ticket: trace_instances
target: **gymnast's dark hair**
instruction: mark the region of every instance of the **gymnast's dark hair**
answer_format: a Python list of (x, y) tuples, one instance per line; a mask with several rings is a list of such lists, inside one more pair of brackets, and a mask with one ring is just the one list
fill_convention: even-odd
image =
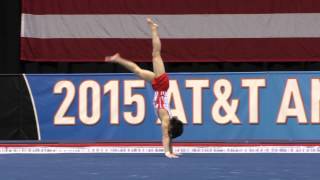
[(181, 136), (181, 135), (183, 132), (183, 124), (179, 119), (178, 121), (177, 117), (172, 117), (170, 120), (170, 125), (169, 132), (170, 138), (174, 139), (175, 138)]

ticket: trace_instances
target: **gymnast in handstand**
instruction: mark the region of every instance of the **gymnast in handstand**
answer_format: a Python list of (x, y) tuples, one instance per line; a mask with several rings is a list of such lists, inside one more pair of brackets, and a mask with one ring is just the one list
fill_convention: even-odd
[(176, 117), (172, 117), (170, 110), (167, 94), (167, 91), (169, 87), (169, 78), (165, 71), (165, 69), (161, 55), (161, 44), (160, 39), (158, 33), (158, 25), (149, 18), (147, 18), (147, 22), (151, 30), (153, 50), (152, 53), (153, 72), (148, 70), (142, 69), (136, 64), (129, 60), (122, 58), (119, 53), (109, 57), (105, 57), (105, 61), (119, 64), (123, 66), (130, 71), (134, 73), (139, 77), (147, 81), (151, 82), (153, 88), (155, 92), (153, 103), (158, 116), (161, 120), (162, 132), (162, 143), (164, 148), (165, 156), (169, 158), (179, 158), (178, 154), (174, 153), (172, 149), (172, 139), (173, 139), (181, 135), (183, 131), (183, 124)]

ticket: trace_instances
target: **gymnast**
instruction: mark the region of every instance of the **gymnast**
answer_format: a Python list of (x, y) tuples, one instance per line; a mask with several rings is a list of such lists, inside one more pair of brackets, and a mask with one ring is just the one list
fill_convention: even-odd
[(165, 156), (169, 158), (178, 158), (180, 154), (174, 153), (172, 147), (172, 139), (173, 139), (181, 135), (183, 131), (183, 125), (181, 121), (171, 115), (169, 104), (168, 100), (167, 91), (169, 87), (169, 78), (165, 71), (165, 69), (161, 55), (161, 44), (160, 39), (158, 33), (158, 25), (149, 18), (147, 18), (147, 22), (151, 30), (152, 38), (152, 43), (153, 49), (152, 54), (153, 72), (148, 70), (142, 69), (136, 64), (129, 60), (122, 58), (118, 52), (112, 56), (107, 56), (105, 59), (106, 62), (116, 63), (121, 65), (130, 71), (134, 73), (139, 77), (144, 80), (151, 82), (153, 88), (155, 92), (153, 103), (156, 112), (161, 121), (162, 131), (162, 142), (164, 149)]

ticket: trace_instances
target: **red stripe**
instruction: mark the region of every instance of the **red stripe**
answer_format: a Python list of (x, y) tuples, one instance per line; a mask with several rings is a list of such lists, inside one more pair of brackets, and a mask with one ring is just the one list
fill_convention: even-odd
[(161, 97), (162, 96), (158, 95), (158, 100), (159, 98), (158, 103), (158, 109), (162, 109), (161, 102)]
[(159, 109), (163, 109), (163, 105), (162, 107), (163, 104), (162, 101), (161, 91), (160, 90), (158, 95), (159, 101)]
[[(0, 144), (0, 147), (93, 147), (91, 146), (101, 147), (105, 146), (106, 147), (120, 147), (118, 146), (125, 147), (141, 146), (145, 147), (156, 146), (162, 147), (161, 143), (85, 143), (77, 144), (69, 143), (63, 144), (65, 143), (53, 144), (55, 143), (47, 144), (36, 143), (34, 144)], [(318, 143), (294, 143), (290, 144), (284, 143), (196, 143), (198, 142), (190, 143), (182, 143), (176, 142), (172, 144), (175, 146), (200, 147), (246, 147), (267, 146), (284, 146), (288, 147), (293, 146), (305, 146), (309, 147), (316, 146), (320, 146), (320, 144)]]
[(161, 107), (164, 108), (164, 98), (163, 95), (164, 97), (164, 92), (162, 90), (161, 92)]
[(249, 14), (272, 13), (313, 13), (320, 12), (320, 0), (22, 0), (23, 5), (22, 8), (22, 13), (39, 14)]
[[(259, 62), (263, 61), (267, 62), (286, 61), (320, 61), (320, 38), (273, 38), (268, 39), (250, 38), (248, 39), (162, 39), (162, 46), (163, 47), (162, 54), (165, 62), (252, 62)], [(61, 61), (68, 62), (103, 61), (104, 56), (113, 54), (118, 51), (125, 57), (133, 60), (137, 62), (150, 62), (152, 49), (151, 40), (147, 39), (45, 39), (21, 38), (21, 59), (26, 60), (39, 61)]]
[(158, 109), (162, 109), (161, 104), (161, 94), (159, 93), (162, 93), (158, 91), (157, 98), (157, 107)]

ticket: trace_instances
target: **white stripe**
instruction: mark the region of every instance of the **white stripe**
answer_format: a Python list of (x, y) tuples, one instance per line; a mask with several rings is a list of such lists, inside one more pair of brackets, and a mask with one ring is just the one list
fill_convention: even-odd
[(27, 79), (25, 74), (23, 74), (24, 79), (28, 89), (29, 93), (33, 108), (35, 119), (36, 120), (37, 132), (38, 136), (38, 140), (41, 140), (40, 128), (38, 118), (37, 111), (34, 101), (33, 95), (31, 89), (29, 85), (29, 83)]
[(22, 38), (25, 33), (25, 28), (26, 30), (25, 25), (25, 17), (27, 16), (22, 15), (21, 20), (21, 30), (20, 35)]
[[(182, 15), (150, 15), (160, 26), (159, 31), (161, 38), (253, 38), (273, 38), (296, 37), (320, 37), (320, 13), (292, 13), (288, 14), (238, 14)], [(21, 37), (48, 38), (150, 38), (150, 31), (145, 21), (146, 15), (39, 15), (23, 14), (22, 17), (24, 24)]]
[[(163, 147), (159, 146), (138, 146), (134, 147), (114, 146), (105, 146), (77, 147), (52, 147), (43, 145), (36, 147), (0, 147), (0, 154), (38, 154), (75, 153), (111, 153), (109, 154), (118, 153), (132, 153), (137, 154), (141, 153), (145, 154), (156, 153), (156, 154), (163, 153)], [(212, 153), (229, 153), (236, 154), (243, 153), (247, 154), (256, 153), (279, 153), (283, 154), (288, 153), (309, 153), (311, 154), (320, 153), (320, 146), (284, 146), (280, 145), (280, 146), (226, 146), (196, 146), (192, 147), (188, 146), (177, 146), (172, 148), (175, 153)]]

